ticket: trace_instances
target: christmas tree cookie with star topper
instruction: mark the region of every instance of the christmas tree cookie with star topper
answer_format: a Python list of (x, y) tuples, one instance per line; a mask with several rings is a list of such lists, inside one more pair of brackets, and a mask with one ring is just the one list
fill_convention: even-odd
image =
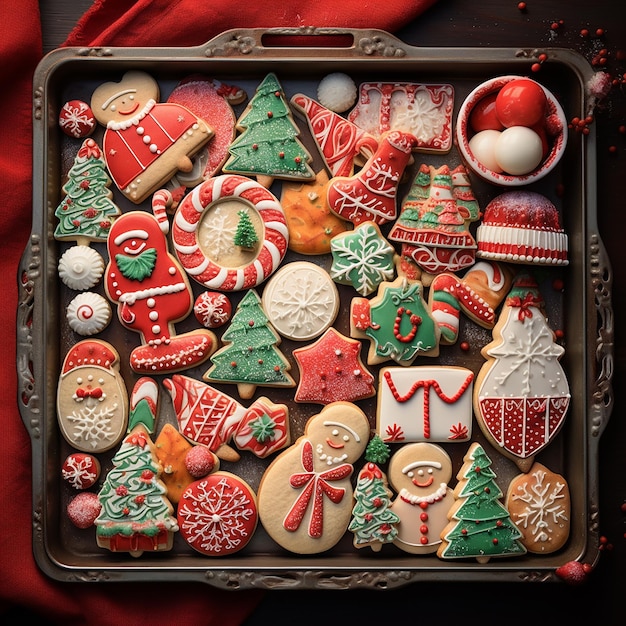
[(565, 349), (558, 344), (543, 311), (543, 301), (536, 282), (530, 274), (522, 273), (514, 280), (512, 288), (505, 300), (498, 320), (493, 330), (493, 341), (484, 346), (481, 353), (486, 360), (478, 373), (474, 389), (474, 411), (482, 431), (496, 449), (514, 461), (523, 472), (532, 466), (535, 456), (553, 440), (563, 425), (570, 402), (570, 391), (566, 374), (560, 362)]

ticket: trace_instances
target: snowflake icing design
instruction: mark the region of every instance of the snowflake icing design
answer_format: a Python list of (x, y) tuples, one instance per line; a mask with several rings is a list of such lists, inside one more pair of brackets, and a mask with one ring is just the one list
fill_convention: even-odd
[(184, 529), (190, 543), (209, 553), (239, 550), (250, 538), (250, 522), (256, 512), (249, 495), (238, 486), (233, 485), (227, 478), (220, 478), (214, 485), (206, 481), (202, 481), (197, 490), (186, 497), (187, 501), (180, 509), (179, 516), (183, 521)]
[(87, 457), (79, 458), (73, 457), (67, 460), (67, 465), (62, 470), (62, 477), (70, 483), (75, 489), (82, 489), (84, 482), (95, 482), (97, 475), (93, 470), (93, 463), (91, 459)]
[(90, 110), (87, 104), (80, 102), (75, 105), (71, 103), (67, 103), (64, 108), (66, 115), (60, 119), (59, 123), (61, 127), (71, 133), (75, 137), (79, 137), (83, 131), (84, 127), (94, 127), (95, 121), (90, 114)]
[(203, 233), (203, 240), (211, 247), (213, 259), (217, 262), (223, 257), (233, 253), (235, 250), (234, 238), (237, 230), (237, 221), (233, 219), (231, 213), (223, 210), (218, 206), (212, 212), (211, 219), (205, 220), (202, 225)]
[(111, 440), (115, 438), (115, 434), (112, 429), (112, 421), (117, 408), (117, 404), (112, 406), (102, 408), (97, 406), (91, 407), (86, 407), (80, 412), (74, 412), (66, 418), (73, 424), (73, 436), (75, 441), (81, 441), (95, 449), (96, 449), (102, 440)]
[(371, 294), (381, 282), (393, 279), (394, 268), (393, 261), (394, 249), (380, 234), (377, 228), (373, 224), (364, 223), (345, 235), (334, 238), (331, 242), (331, 251), (333, 258), (330, 274), (334, 281), (343, 284), (353, 284), (358, 293), (364, 296)]
[(532, 474), (536, 481), (530, 488), (526, 483), (519, 487), (521, 494), (513, 494), (513, 500), (521, 500), (528, 506), (518, 515), (516, 521), (517, 525), (524, 529), (530, 529), (535, 542), (549, 542), (551, 530), (551, 524), (557, 524), (568, 521), (565, 508), (561, 502), (565, 497), (565, 483), (557, 481), (553, 484), (545, 480), (547, 473), (543, 470), (538, 470)]

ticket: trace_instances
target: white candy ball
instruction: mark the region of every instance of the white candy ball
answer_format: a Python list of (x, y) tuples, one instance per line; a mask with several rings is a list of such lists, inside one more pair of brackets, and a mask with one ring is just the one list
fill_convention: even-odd
[(355, 103), (357, 95), (357, 89), (355, 83), (348, 75), (339, 72), (335, 72), (324, 77), (319, 83), (317, 92), (319, 103), (323, 106), (332, 111), (339, 113), (347, 111)]
[(477, 133), (469, 140), (469, 148), (476, 160), (486, 168), (496, 173), (501, 173), (503, 170), (496, 159), (495, 154), (495, 148), (500, 138), (501, 132), (496, 130), (488, 129)]
[(542, 162), (543, 150), (541, 138), (534, 130), (524, 126), (513, 126), (502, 131), (495, 145), (495, 159), (502, 170), (512, 175), (524, 175), (533, 171)]

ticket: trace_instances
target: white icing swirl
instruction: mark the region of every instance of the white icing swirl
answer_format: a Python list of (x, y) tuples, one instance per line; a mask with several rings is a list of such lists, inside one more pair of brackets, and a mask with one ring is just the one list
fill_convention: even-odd
[(89, 336), (102, 331), (109, 324), (111, 317), (111, 308), (107, 300), (102, 296), (94, 292), (85, 292), (77, 295), (68, 306), (66, 315), (70, 327), (77, 333), (84, 336)]
[(64, 284), (70, 288), (79, 291), (89, 289), (97, 284), (104, 272), (104, 260), (99, 253), (87, 245), (77, 245), (68, 249), (61, 257), (59, 261), (58, 268), (59, 275)]

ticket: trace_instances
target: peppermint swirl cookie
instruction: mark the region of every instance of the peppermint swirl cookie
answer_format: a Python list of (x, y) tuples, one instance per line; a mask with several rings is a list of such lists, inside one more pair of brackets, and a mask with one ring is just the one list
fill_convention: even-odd
[(67, 320), (71, 328), (77, 333), (83, 336), (90, 336), (101, 332), (109, 323), (111, 319), (111, 308), (107, 300), (102, 296), (94, 292), (85, 292), (77, 295), (68, 306), (66, 314)]

